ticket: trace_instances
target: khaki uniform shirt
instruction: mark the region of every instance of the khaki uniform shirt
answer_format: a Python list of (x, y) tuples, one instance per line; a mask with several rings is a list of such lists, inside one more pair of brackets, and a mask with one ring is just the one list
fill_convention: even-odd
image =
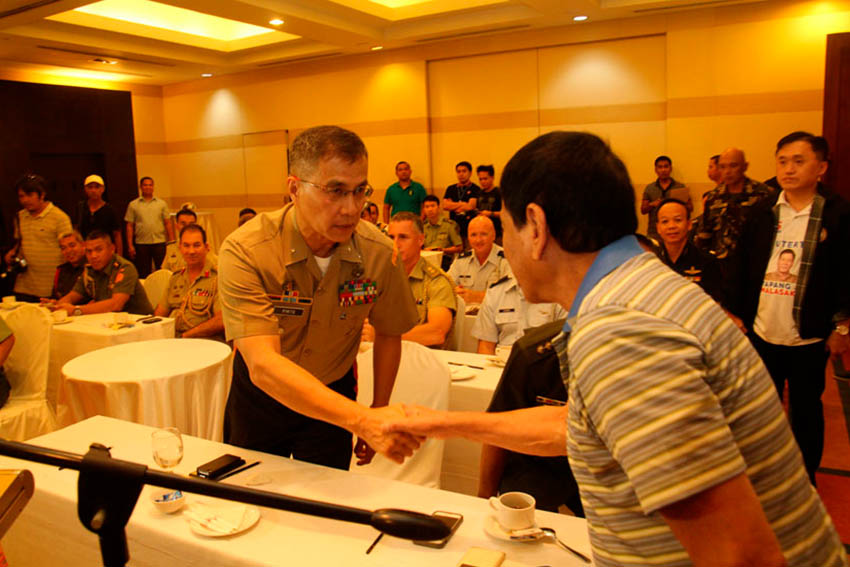
[(416, 309), (401, 261), (392, 264), (392, 243), (371, 223), (359, 222), (351, 238), (334, 249), (327, 272), (323, 275), (312, 253), (298, 230), (294, 205), (290, 204), (272, 213), (262, 213), (229, 235), (221, 247), (219, 264), (221, 300), (227, 339), (232, 340), (250, 336), (279, 335), (282, 354), (327, 384), (339, 380), (352, 366), (358, 351), (363, 321), (367, 316), (379, 334), (399, 336), (416, 324)]
[[(185, 261), (180, 251), (179, 242), (172, 242), (167, 245), (164, 259), (160, 267), (162, 269), (166, 269), (174, 273), (175, 273), (183, 269), (186, 265)], [(207, 254), (207, 261), (210, 262), (213, 267), (217, 267), (218, 263), (218, 257), (214, 252), (210, 251)]]
[(221, 310), (218, 292), (218, 275), (215, 267), (207, 256), (204, 269), (194, 281), (190, 281), (188, 272), (185, 267), (172, 275), (159, 303), (170, 311), (168, 316), (175, 319), (175, 328), (177, 333), (181, 334), (196, 326), (209, 320)]
[(424, 223), (424, 232), (425, 236), (424, 247), (429, 248), (433, 247), (444, 248), (462, 244), (462, 241), (457, 223), (449, 219), (441, 217), (436, 226), (426, 219)]
[(456, 284), (475, 291), (486, 291), (488, 287), (505, 276), (511, 273), (509, 265), (500, 246), (493, 244), (490, 252), (484, 263), (480, 264), (473, 250), (469, 250), (458, 255), (449, 269), (448, 274)]
[(130, 295), (130, 297), (122, 310), (134, 314), (152, 314), (153, 310), (138, 276), (138, 272), (133, 264), (124, 258), (116, 254), (110, 262), (100, 271), (95, 270), (87, 263), (73, 290), (83, 296), (85, 302), (99, 301), (109, 299), (116, 293), (124, 293)]
[[(454, 285), (447, 273), (429, 263), (421, 257), (408, 276), (408, 280), (415, 299), (418, 318), (417, 324), (423, 324), (428, 322), (427, 315), (428, 309), (438, 307), (445, 307), (451, 310), (454, 319), (457, 309), (456, 299), (454, 291)], [(451, 333), (445, 338), (448, 344)]]

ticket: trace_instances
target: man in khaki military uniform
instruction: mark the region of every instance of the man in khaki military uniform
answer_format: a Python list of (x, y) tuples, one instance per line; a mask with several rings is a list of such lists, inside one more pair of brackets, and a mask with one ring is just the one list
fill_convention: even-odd
[(389, 227), (389, 235), (393, 239), (400, 259), (408, 276), (408, 280), (415, 299), (418, 315), (418, 325), (403, 335), (402, 339), (421, 343), (426, 346), (442, 348), (448, 340), (457, 308), (451, 280), (446, 273), (427, 262), (419, 253), (424, 239), (421, 219), (415, 214), (408, 212), (400, 212), (392, 217)]
[[(353, 433), (359, 436), (355, 450), (360, 463), (370, 462), (375, 450), (400, 463), (418, 447), (419, 441), (411, 435), (385, 435), (383, 424), (404, 414), (400, 407), (387, 407), (401, 354), (401, 335), (416, 324), (415, 304), (401, 266), (392, 263), (392, 244), (374, 225), (360, 221), (360, 209), (372, 190), (367, 181), (367, 151), (357, 134), (334, 126), (322, 126), (306, 130), (295, 139), (290, 150), (291, 173), (286, 184), (294, 202), (277, 211), (261, 214), (229, 235), (220, 249), (219, 281), (226, 336), (237, 348), (225, 419), (225, 442), (343, 469), (349, 468)], [(368, 315), (377, 332), (374, 351), (374, 396), (371, 409), (356, 403), (354, 365), (363, 324)]]
[(430, 250), (443, 251), (442, 268), (447, 271), (455, 255), (463, 250), (463, 243), (458, 225), (454, 220), (444, 217), (441, 211), (439, 198), (430, 194), (424, 199), (422, 209), (425, 218), (424, 227), (424, 250)]
[(218, 281), (217, 270), (209, 258), (209, 248), (204, 229), (196, 224), (188, 224), (181, 229), (179, 235), (180, 250), (186, 266), (172, 275), (155, 311), (156, 315), (162, 317), (168, 316), (175, 319), (175, 329), (178, 337), (189, 338), (211, 337), (217, 339), (223, 339), (224, 328), (218, 293)]
[(505, 258), (502, 247), (495, 244), (495, 227), (491, 219), (480, 214), (470, 222), (468, 228), (469, 241), (471, 249), (460, 254), (454, 261), (447, 273), (457, 285), (454, 292), (463, 298), (467, 304), (474, 303), (481, 303), (488, 288), (497, 281), (511, 273), (510, 266)]
[[(190, 224), (197, 224), (197, 215), (192, 209), (184, 208), (175, 214), (176, 228), (178, 240), (167, 244), (165, 255), (161, 265), (161, 269), (166, 269), (174, 273), (179, 271), (184, 268), (186, 264), (180, 247), (179, 236), (183, 228)], [(208, 248), (207, 257), (212, 266), (217, 266), (218, 260), (217, 255)]]
[(136, 314), (153, 314), (153, 309), (138, 278), (135, 266), (124, 258), (116, 254), (110, 235), (97, 229), (88, 234), (85, 244), (87, 263), (82, 274), (72, 290), (61, 298), (47, 304), (52, 310), (63, 309), (70, 315), (125, 311)]

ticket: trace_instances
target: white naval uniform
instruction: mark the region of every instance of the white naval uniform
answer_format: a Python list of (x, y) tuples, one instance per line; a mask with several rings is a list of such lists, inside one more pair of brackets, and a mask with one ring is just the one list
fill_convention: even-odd
[(479, 264), (474, 251), (469, 250), (459, 254), (450, 267), (448, 274), (456, 284), (474, 291), (485, 291), (493, 284), (511, 272), (502, 248), (494, 243), (489, 255), (483, 264)]
[(495, 343), (499, 346), (510, 346), (522, 336), (527, 329), (565, 318), (568, 314), (560, 305), (553, 303), (530, 304), (525, 299), (514, 277), (508, 275), (491, 285), (484, 298), (472, 328), (471, 335), (478, 339)]

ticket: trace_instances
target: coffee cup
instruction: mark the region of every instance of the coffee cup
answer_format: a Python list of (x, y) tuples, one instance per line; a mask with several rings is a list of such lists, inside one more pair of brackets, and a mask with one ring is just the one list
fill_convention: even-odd
[(67, 312), (63, 309), (59, 309), (52, 312), (52, 316), (54, 321), (58, 323), (66, 320), (67, 316)]
[(536, 502), (533, 496), (522, 492), (508, 492), (496, 497), (491, 497), (489, 501), (494, 516), (498, 524), (507, 531), (518, 530), (530, 528), (535, 525), (535, 508)]
[(8, 296), (4, 296), (2, 299), (2, 303), (7, 306), (12, 305), (16, 302), (16, 298), (13, 294)]
[(511, 351), (511, 347), (507, 346), (500, 346), (495, 346), (495, 356), (501, 360), (502, 362), (506, 362), (509, 356)]

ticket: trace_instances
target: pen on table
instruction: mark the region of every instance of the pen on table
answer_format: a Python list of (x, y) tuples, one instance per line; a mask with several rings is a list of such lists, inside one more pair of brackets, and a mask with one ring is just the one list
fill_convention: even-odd
[(480, 370), (484, 370), (484, 367), (477, 366), (469, 364), (455, 362), (449, 361), (448, 364), (450, 365), (461, 366), (465, 366), (471, 368)]
[(379, 541), (380, 541), (384, 534), (385, 533), (381, 532), (372, 543), (368, 548), (365, 553), (368, 554), (372, 551)]
[(227, 478), (251, 468), (260, 464), (262, 461), (255, 461), (255, 462), (245, 465), (227, 473), (215, 479), (219, 481)]

